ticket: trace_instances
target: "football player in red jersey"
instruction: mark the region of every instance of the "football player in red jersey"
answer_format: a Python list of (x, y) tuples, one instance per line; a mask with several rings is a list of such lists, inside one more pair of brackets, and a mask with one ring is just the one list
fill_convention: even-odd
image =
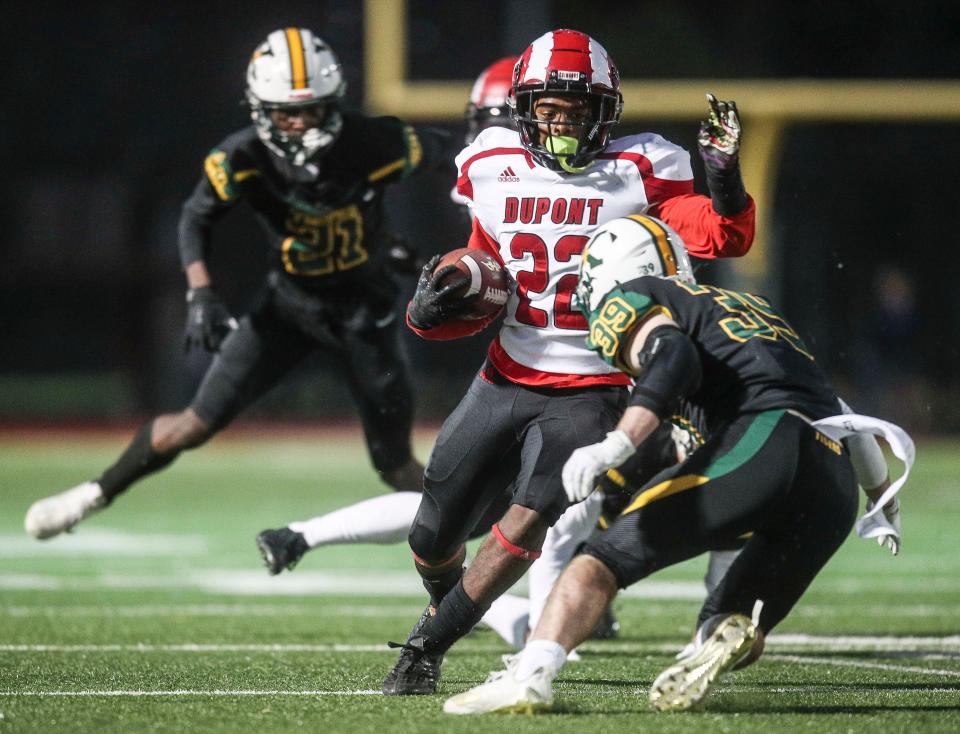
[[(217, 353), (189, 408), (156, 417), (143, 426), (114, 465), (96, 479), (34, 503), (24, 521), (28, 533), (43, 539), (68, 530), (94, 511), (104, 508), (136, 481), (169, 465), (181, 451), (200, 446), (317, 349), (337, 353), (361, 416), (371, 460), (386, 484), (397, 490), (420, 490), (423, 466), (411, 455), (412, 388), (398, 348), (394, 272), (409, 268), (410, 254), (398, 247), (385, 223), (383, 194), (386, 187), (424, 169), (447, 165), (452, 153), (447, 135), (429, 129), (415, 128), (394, 117), (371, 117), (341, 108), (345, 85), (339, 62), (330, 47), (310, 30), (292, 27), (273, 31), (254, 52), (247, 68), (247, 97), (252, 124), (228, 136), (207, 155), (199, 183), (184, 205), (179, 228), (179, 250), (188, 283), (186, 345)], [(216, 294), (206, 264), (213, 225), (243, 199), (250, 205), (265, 230), (271, 249), (271, 270), (253, 312), (236, 320)]]
[[(515, 67), (509, 102), (519, 130), (487, 129), (458, 156), (458, 193), (469, 201), (474, 221), (469, 245), (490, 252), (508, 269), (516, 283), (499, 333), (466, 396), (443, 425), (425, 472), (423, 498), (409, 539), (417, 567), (430, 593), (430, 602), (402, 647), (399, 660), (384, 681), (383, 692), (390, 695), (427, 694), (435, 692), (444, 654), (525, 571), (538, 556), (546, 533), (569, 505), (560, 480), (560, 468), (575, 449), (602, 440), (626, 406), (628, 376), (597, 359), (585, 346), (586, 323), (574, 300), (579, 254), (594, 228), (616, 217), (647, 213), (658, 216), (681, 233), (695, 257), (741, 256), (749, 249), (754, 233), (754, 204), (743, 187), (738, 162), (740, 128), (734, 104), (714, 101), (697, 143), (706, 165), (710, 197), (696, 195), (687, 152), (652, 132), (615, 139), (611, 135), (622, 108), (618, 69), (600, 43), (578, 31), (558, 30), (544, 34), (527, 48)], [(432, 274), (430, 262), (406, 311), (408, 324), (425, 339), (449, 339), (476, 333), (494, 319), (460, 319), (443, 273)], [(512, 490), (512, 503), (464, 574), (464, 543), (478, 520), (506, 489)]]

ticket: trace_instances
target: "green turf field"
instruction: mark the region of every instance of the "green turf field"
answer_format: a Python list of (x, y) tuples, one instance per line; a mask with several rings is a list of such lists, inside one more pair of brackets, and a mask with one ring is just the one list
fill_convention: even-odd
[[(960, 732), (960, 555), (956, 529), (960, 512), (960, 444), (945, 442), (920, 443), (914, 477), (903, 493), (905, 547), (898, 559), (852, 536), (771, 641), (762, 663), (722, 682), (699, 712), (656, 714), (645, 703), (648, 684), (687, 638), (697, 610), (702, 560), (660, 574), (616, 602), (623, 629), (620, 640), (585, 644), (581, 662), (568, 665), (555, 688), (558, 712), (538, 717), (455, 718), (441, 713), (442, 697), (394, 699), (376, 693), (395, 656), (384, 641), (403, 638), (425, 601), (404, 546), (324, 548), (308, 555), (293, 573), (268, 579), (252, 542), (256, 532), (381, 492), (354, 435), (347, 430), (338, 442), (325, 438), (221, 438), (132, 490), (108, 511), (81, 525), (75, 535), (39, 544), (23, 535), (21, 518), (31, 500), (97, 474), (121, 449), (122, 440), (70, 436), (44, 441), (8, 438), (0, 447), (0, 731), (149, 731), (492, 732), (637, 732)], [(456, 693), (481, 681), (508, 649), (491, 630), (478, 630), (458, 645), (445, 663), (441, 694)], [(424, 435), (418, 452), (425, 457), (430, 437)]]

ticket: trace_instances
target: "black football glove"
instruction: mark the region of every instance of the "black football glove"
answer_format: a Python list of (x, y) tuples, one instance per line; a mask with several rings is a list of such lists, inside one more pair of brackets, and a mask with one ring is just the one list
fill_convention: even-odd
[(744, 187), (739, 166), (739, 154), (741, 139), (741, 127), (735, 101), (719, 101), (709, 92), (707, 97), (710, 107), (709, 117), (701, 125), (698, 136), (698, 151), (704, 162), (707, 185), (714, 210), (722, 216), (733, 217), (743, 211), (749, 204), (749, 198)]
[(186, 353), (194, 347), (201, 347), (210, 352), (217, 352), (224, 338), (233, 330), (237, 328), (238, 323), (208, 285), (188, 290), (186, 298), (188, 306), (187, 320), (185, 328), (184, 349)]
[(701, 123), (697, 139), (699, 153), (708, 169), (716, 171), (728, 171), (737, 167), (741, 136), (741, 127), (735, 101), (719, 101), (709, 92), (706, 96), (710, 107), (709, 118)]
[(434, 255), (422, 268), (417, 287), (413, 297), (408, 307), (408, 317), (411, 324), (419, 330), (429, 330), (449, 319), (468, 312), (474, 298), (458, 298), (455, 292), (468, 283), (468, 277), (461, 273), (455, 265), (446, 266), (435, 273), (433, 271), (440, 259), (440, 255)]

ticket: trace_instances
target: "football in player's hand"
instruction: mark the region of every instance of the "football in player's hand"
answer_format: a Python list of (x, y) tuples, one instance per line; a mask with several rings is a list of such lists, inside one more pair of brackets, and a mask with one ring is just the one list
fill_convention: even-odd
[[(460, 299), (469, 300), (471, 304), (470, 310), (459, 318), (478, 319), (499, 313), (508, 299), (510, 278), (507, 272), (493, 256), (479, 249), (460, 248), (444, 254), (434, 270), (435, 273), (453, 264), (467, 279), (466, 285), (455, 294), (454, 303)], [(445, 279), (458, 276), (455, 272), (445, 277)]]

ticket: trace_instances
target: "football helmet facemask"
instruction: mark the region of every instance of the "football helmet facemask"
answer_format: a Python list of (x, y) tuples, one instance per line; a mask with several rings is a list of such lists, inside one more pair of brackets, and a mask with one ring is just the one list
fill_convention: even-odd
[(576, 293), (579, 307), (587, 315), (599, 308), (608, 294), (619, 285), (643, 276), (651, 276), (680, 281), (691, 285), (696, 283), (686, 247), (679, 235), (662, 221), (645, 215), (633, 215), (611, 220), (597, 229), (583, 250)]
[[(590, 36), (574, 30), (561, 29), (546, 33), (531, 44), (520, 58), (515, 68), (509, 102), (523, 145), (539, 163), (551, 169), (575, 173), (584, 170), (609, 143), (612, 128), (619, 120), (623, 107), (618, 69), (604, 48)], [(583, 102), (588, 112), (582, 120), (549, 122), (537, 119), (535, 108), (537, 100), (544, 97), (572, 98)], [(572, 136), (553, 132), (558, 125), (575, 132)]]
[[(342, 127), (341, 103), (346, 87), (338, 59), (326, 43), (307, 29), (291, 27), (274, 31), (255, 50), (248, 66), (246, 96), (251, 116), (259, 137), (270, 150), (297, 166), (302, 166), (326, 152), (336, 140)], [(284, 129), (284, 114), (291, 117), (301, 115), (306, 128), (302, 132)]]
[(474, 83), (465, 112), (467, 127), (465, 144), (470, 145), (484, 129), (497, 126), (501, 127), (516, 128), (507, 101), (512, 84), (514, 68), (517, 61), (517, 57), (507, 57), (494, 62), (482, 72)]

